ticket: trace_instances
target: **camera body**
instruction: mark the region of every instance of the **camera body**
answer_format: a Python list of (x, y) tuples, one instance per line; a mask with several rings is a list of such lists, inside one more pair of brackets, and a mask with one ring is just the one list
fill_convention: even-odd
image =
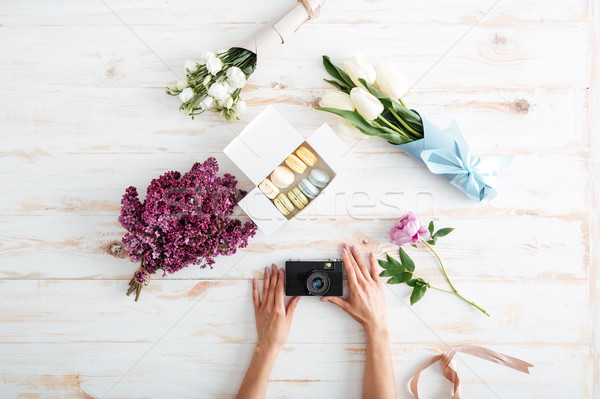
[(328, 260), (290, 260), (286, 261), (285, 270), (285, 294), (288, 296), (343, 296), (343, 262), (339, 259), (330, 259)]

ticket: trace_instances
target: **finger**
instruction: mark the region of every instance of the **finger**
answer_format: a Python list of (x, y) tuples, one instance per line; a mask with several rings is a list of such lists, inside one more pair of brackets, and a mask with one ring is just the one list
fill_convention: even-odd
[(297, 296), (293, 298), (292, 298), (288, 304), (286, 310), (286, 318), (291, 321), (292, 318), (297, 305), (301, 297)]
[(252, 284), (252, 294), (255, 311), (259, 308), (260, 304), (260, 301), (258, 289), (258, 284), (256, 280), (257, 279), (253, 279)]
[(342, 250), (342, 258), (348, 279), (348, 283), (350, 290), (357, 286), (358, 282), (357, 281), (356, 272), (352, 263), (350, 254), (345, 244)]
[(285, 277), (283, 268), (279, 270), (278, 275), (276, 290), (275, 297), (275, 308), (279, 307), (283, 310), (285, 309), (284, 300), (284, 285)]
[(275, 303), (275, 299), (277, 286), (278, 274), (277, 266), (274, 264), (272, 264), (271, 269), (271, 278), (269, 290), (269, 298), (267, 304), (268, 307), (273, 308)]
[(378, 263), (373, 252), (370, 252), (369, 256), (370, 264), (370, 270), (372, 279), (380, 285), (381, 281), (379, 277), (379, 268)]
[(265, 267), (263, 285), (263, 293), (261, 305), (266, 305), (269, 297), (270, 276), (270, 269), (269, 267)]
[(354, 259), (362, 275), (366, 281), (371, 281), (371, 277), (367, 268), (367, 267), (362, 260), (361, 254), (360, 253), (358, 249), (354, 244), (351, 248), (351, 252)]
[(349, 307), (349, 302), (339, 297), (321, 297), (321, 301), (328, 302), (330, 302), (338, 306), (343, 310), (348, 313)]

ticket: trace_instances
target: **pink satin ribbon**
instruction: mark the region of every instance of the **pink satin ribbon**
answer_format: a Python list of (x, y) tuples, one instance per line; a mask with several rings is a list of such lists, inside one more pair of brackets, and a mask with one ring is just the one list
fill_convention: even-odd
[(418, 370), (410, 382), (410, 388), (413, 395), (416, 399), (419, 399), (418, 392), (418, 380), (422, 371), (438, 361), (441, 361), (443, 373), (448, 380), (454, 384), (454, 394), (451, 399), (460, 399), (460, 381), (457, 373), (450, 365), (453, 359), (454, 355), (458, 352), (466, 353), (479, 358), (497, 363), (504, 366), (529, 374), (529, 368), (534, 366), (519, 359), (509, 356), (475, 345), (464, 345), (453, 349), (447, 352), (433, 357)]

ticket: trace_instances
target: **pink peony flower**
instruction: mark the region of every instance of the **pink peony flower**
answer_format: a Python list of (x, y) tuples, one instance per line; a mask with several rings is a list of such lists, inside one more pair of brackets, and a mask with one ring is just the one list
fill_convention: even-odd
[(400, 219), (394, 227), (390, 230), (389, 234), (392, 242), (398, 246), (402, 246), (408, 243), (415, 244), (422, 238), (427, 239), (430, 234), (426, 226), (423, 225), (422, 218), (416, 215), (412, 212), (407, 212), (405, 216)]

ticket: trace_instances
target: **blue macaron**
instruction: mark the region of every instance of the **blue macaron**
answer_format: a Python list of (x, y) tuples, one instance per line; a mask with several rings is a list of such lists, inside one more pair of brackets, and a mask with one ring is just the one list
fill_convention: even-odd
[(311, 199), (316, 197), (319, 194), (320, 190), (307, 179), (305, 177), (298, 185), (298, 187), (307, 197)]
[(324, 188), (329, 182), (330, 180), (330, 176), (324, 171), (320, 169), (312, 169), (308, 179), (311, 183), (320, 188)]

